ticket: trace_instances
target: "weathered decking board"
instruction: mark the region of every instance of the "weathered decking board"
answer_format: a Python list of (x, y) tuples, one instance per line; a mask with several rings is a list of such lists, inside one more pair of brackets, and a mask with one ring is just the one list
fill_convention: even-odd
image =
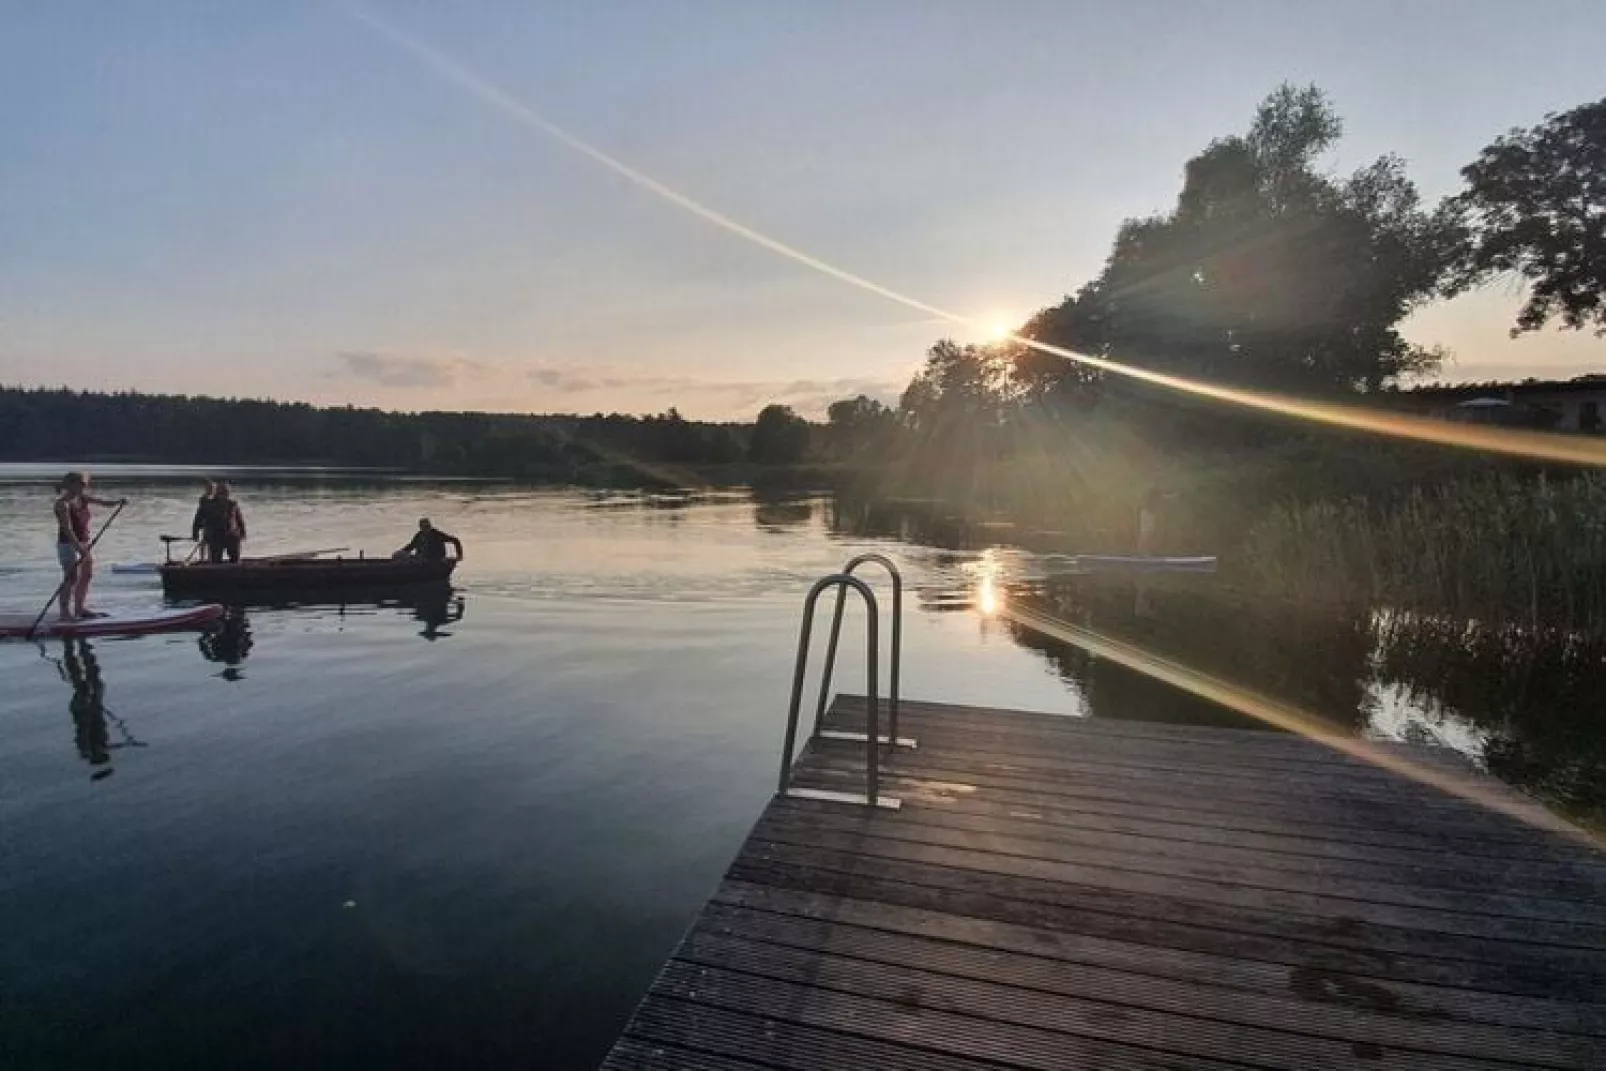
[[(793, 797), (773, 800), (604, 1064), (605, 1070), (1000, 1071), (1004, 1069), (1429, 1069), (1606, 1069), (1606, 854), (1293, 736), (1245, 731), (1109, 722), (906, 701), (899, 732), (920, 746), (886, 754), (882, 793), (902, 799), (898, 811)], [(796, 764), (796, 787), (863, 791), (863, 745), (816, 739)], [(863, 730), (863, 700), (839, 697), (825, 727)]]

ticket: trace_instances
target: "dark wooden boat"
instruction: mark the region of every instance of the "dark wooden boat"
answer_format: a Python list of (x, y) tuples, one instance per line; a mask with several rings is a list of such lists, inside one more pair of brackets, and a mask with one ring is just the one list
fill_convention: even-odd
[(357, 588), (369, 590), (395, 589), (448, 582), (457, 562), (452, 559), (429, 561), (412, 558), (398, 559), (382, 558), (282, 559), (246, 559), (236, 563), (166, 563), (159, 570), (165, 594), (175, 597), (228, 591), (241, 592), (293, 591), (310, 592)]

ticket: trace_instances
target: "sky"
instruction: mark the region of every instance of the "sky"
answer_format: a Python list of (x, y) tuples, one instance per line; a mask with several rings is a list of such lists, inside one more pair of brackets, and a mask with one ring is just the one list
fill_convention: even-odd
[[(1325, 163), (1342, 174), (1388, 151), (1401, 155), (1427, 199), (1456, 192), (1459, 169), (1500, 132), (1601, 97), (1606, 3), (1402, 0), (1353, 2), (966, 0), (599, 0), (563, 2), (367, 0), (364, 10), (480, 82), (477, 94), (337, 0), (0, 1), (0, 383), (268, 397), (405, 409), (680, 412), (702, 418), (747, 418), (771, 400), (817, 415), (830, 400), (863, 392), (893, 401), (933, 340), (979, 336), (830, 277), (699, 218), (514, 114), (523, 107), (638, 171), (766, 236), (875, 283), (985, 323), (1016, 323), (1097, 275), (1120, 221), (1172, 207), (1185, 161), (1215, 138), (1245, 129), (1259, 100), (1283, 81), (1321, 85), (1346, 121), (1346, 137)], [(1408, 336), (1453, 352), (1446, 380), (1606, 372), (1606, 339), (1556, 330), (1508, 338), (1521, 293), (1503, 284), (1415, 314)]]

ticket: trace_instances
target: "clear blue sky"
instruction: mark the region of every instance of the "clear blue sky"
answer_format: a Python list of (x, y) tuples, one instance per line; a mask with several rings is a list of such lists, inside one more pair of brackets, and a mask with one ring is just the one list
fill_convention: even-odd
[[(0, 8), (0, 382), (256, 395), (391, 406), (555, 410), (679, 408), (698, 416), (747, 415), (773, 396), (808, 409), (857, 389), (894, 395), (942, 326), (715, 229), (479, 100), (331, 2), (219, 0), (18, 0)], [(1282, 80), (1319, 83), (1333, 97), (1349, 131), (1331, 166), (1342, 170), (1396, 151), (1430, 198), (1455, 189), (1458, 169), (1500, 131), (1602, 96), (1606, 3), (1580, 2), (1073, 3), (1068, 0), (601, 0), (554, 3), (373, 0), (372, 10), (582, 138), (752, 227), (876, 281), (965, 314), (1018, 320), (1096, 274), (1120, 219), (1170, 207), (1184, 161), (1213, 138), (1244, 128), (1258, 100)], [(1507, 340), (1516, 294), (1495, 291), (1431, 309), (1411, 322), (1412, 336), (1456, 351), (1450, 379), (1606, 369), (1606, 342), (1570, 332)]]

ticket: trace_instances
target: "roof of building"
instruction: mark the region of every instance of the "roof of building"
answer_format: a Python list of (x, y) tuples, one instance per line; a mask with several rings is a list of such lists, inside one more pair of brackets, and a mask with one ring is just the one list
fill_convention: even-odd
[(1414, 397), (1451, 400), (1459, 398), (1514, 396), (1579, 392), (1606, 392), (1606, 373), (1591, 373), (1566, 380), (1546, 380), (1530, 379), (1512, 382), (1488, 382), (1453, 384), (1435, 384), (1409, 388), (1399, 392), (1403, 395)]

